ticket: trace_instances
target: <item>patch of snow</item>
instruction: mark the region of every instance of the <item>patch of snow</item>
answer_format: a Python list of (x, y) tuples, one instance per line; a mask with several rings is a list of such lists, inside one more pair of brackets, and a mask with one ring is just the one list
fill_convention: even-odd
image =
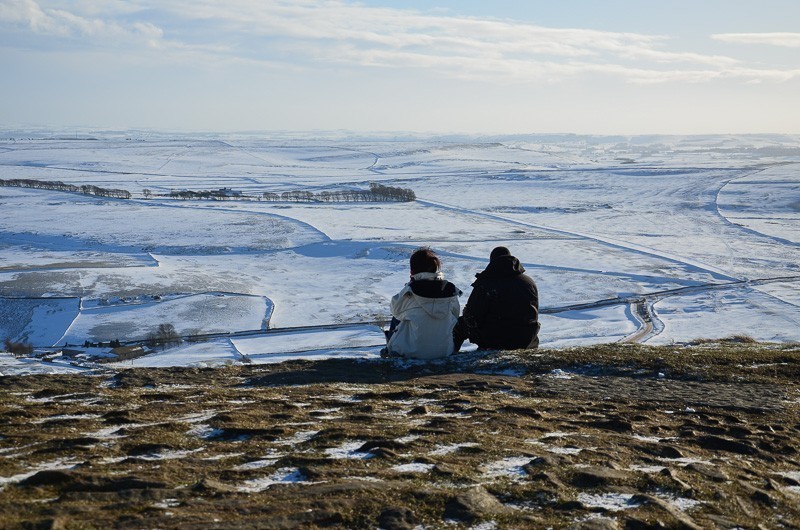
[(203, 293), (144, 303), (107, 305), (94, 307), (84, 307), (71, 323), (68, 330), (61, 338), (57, 338), (58, 343), (80, 344), (87, 340), (94, 341), (106, 341), (110, 337), (126, 340), (143, 340), (162, 323), (168, 322), (173, 324), (180, 335), (193, 334), (224, 333), (262, 329), (264, 317), (272, 312), (272, 303), (265, 297), (222, 293)]
[(276, 484), (310, 484), (305, 476), (296, 468), (281, 468), (271, 475), (266, 477), (249, 480), (241, 484), (237, 489), (242, 492), (255, 493), (263, 491)]
[[(0, 458), (13, 458), (27, 453), (16, 453), (16, 451), (20, 451), (24, 449), (30, 448), (39, 444), (34, 443), (33, 444), (29, 444), (17, 447), (0, 448)], [(6, 455), (6, 453), (14, 453), (10, 455)]]
[(528, 475), (523, 466), (527, 465), (533, 458), (523, 456), (521, 457), (509, 457), (501, 460), (488, 463), (481, 466), (484, 478), (490, 479), (502, 477), (510, 478), (513, 480), (520, 480)]
[(279, 458), (269, 458), (253, 461), (248, 462), (233, 467), (234, 470), (247, 470), (258, 469), (271, 466), (278, 462)]
[(216, 410), (210, 410), (206, 411), (201, 412), (188, 414), (177, 418), (173, 421), (189, 423), (192, 424), (207, 421), (215, 416), (217, 412)]
[[(356, 349), (352, 354), (357, 357), (364, 357), (364, 352), (358, 348), (383, 346), (385, 342), (385, 335), (379, 327), (363, 325), (337, 329), (332, 329), (276, 333), (253, 337), (231, 339), (234, 345), (238, 351), (247, 356), (256, 364), (274, 362), (270, 356), (282, 357), (293, 352), (300, 352), (317, 357), (322, 356), (327, 351), (332, 355), (338, 351), (340, 357), (345, 353), (344, 348)], [(369, 358), (374, 358), (380, 356), (375, 352), (370, 352)]]
[(694, 509), (703, 504), (703, 502), (695, 499), (680, 497), (667, 493), (658, 493), (657, 496), (663, 500), (667, 501), (681, 511), (685, 512)]
[(274, 443), (280, 445), (297, 445), (307, 441), (314, 437), (319, 431), (317, 430), (309, 431), (299, 431), (295, 433), (292, 437), (283, 439), (276, 440)]
[(333, 396), (330, 396), (330, 399), (345, 403), (357, 403), (362, 402), (362, 400), (351, 395), (337, 395)]
[(663, 439), (664, 438), (657, 437), (638, 435), (634, 435), (631, 437), (637, 440), (654, 443), (660, 443)]
[(478, 374), (497, 375), (501, 375), (513, 377), (523, 377), (526, 373), (525, 369), (511, 368), (501, 368), (503, 369), (491, 370), (477, 370), (476, 373)]
[(654, 473), (658, 473), (667, 468), (663, 466), (659, 466), (655, 465), (651, 466), (631, 465), (629, 469), (631, 470), (638, 471), (650, 474)]
[(610, 511), (619, 511), (638, 507), (642, 505), (632, 501), (633, 494), (611, 493), (594, 494), (584, 493), (579, 493), (577, 499), (581, 503), (588, 507), (595, 508), (601, 508)]
[(223, 454), (218, 454), (210, 456), (203, 458), (203, 460), (212, 461), (216, 461), (226, 459), (239, 457), (244, 455), (244, 453), (225, 453)]
[(324, 449), (324, 453), (330, 458), (339, 459), (369, 459), (374, 457), (373, 453), (358, 451), (358, 449), (365, 444), (365, 441), (355, 441), (347, 442), (338, 447)]
[(185, 366), (209, 367), (241, 363), (241, 356), (229, 342), (221, 340), (215, 340), (202, 343), (189, 343), (159, 351), (131, 360), (109, 363), (109, 366), (117, 368), (140, 367), (162, 367)]
[(391, 469), (398, 472), (407, 473), (426, 473), (430, 472), (433, 468), (435, 464), (415, 463), (410, 463), (406, 464), (394, 465)]
[(101, 417), (99, 414), (84, 414), (70, 415), (66, 414), (64, 415), (57, 415), (38, 419), (32, 422), (35, 424), (40, 424), (47, 423), (53, 421), (66, 420), (70, 420), (97, 419)]
[(162, 451), (141, 455), (137, 455), (135, 458), (150, 461), (155, 461), (177, 459), (183, 458), (191, 454), (205, 450), (201, 447), (193, 450), (174, 450)]
[(84, 435), (88, 437), (104, 439), (117, 438), (123, 438), (124, 435), (117, 434), (118, 431), (129, 426), (117, 425), (108, 427), (97, 430), (98, 431), (84, 433)]
[(437, 445), (434, 449), (429, 452), (430, 455), (441, 456), (445, 455), (450, 454), (457, 451), (463, 447), (478, 447), (480, 444), (472, 442), (466, 442), (468, 443), (457, 444), (441, 445)]
[(547, 451), (557, 454), (569, 455), (573, 455), (578, 454), (585, 449), (572, 447), (548, 446), (550, 447), (546, 447)]
[(180, 500), (173, 498), (169, 498), (161, 501), (152, 505), (156, 508), (167, 509), (172, 508), (180, 506), (181, 502)]
[(662, 457), (658, 457), (658, 461), (659, 460), (667, 461), (671, 463), (677, 463), (685, 465), (693, 464), (694, 463), (710, 465), (714, 465), (713, 463), (707, 460), (700, 459), (696, 458), (687, 457), (675, 458), (674, 459)]
[(8, 477), (0, 477), (0, 491), (5, 488), (6, 485), (22, 481), (32, 476), (41, 471), (45, 471), (68, 470), (76, 468), (82, 461), (74, 459), (59, 459), (53, 461), (42, 463), (35, 466), (24, 473), (19, 474)]
[(470, 530), (495, 530), (499, 527), (497, 522), (493, 521), (485, 521), (473, 526), (469, 527)]
[(558, 431), (553, 431), (548, 433), (547, 433), (540, 438), (543, 440), (550, 438), (563, 438), (577, 435), (575, 434), (577, 433)]
[(217, 437), (221, 435), (224, 431), (218, 428), (214, 428), (207, 424), (197, 424), (192, 428), (185, 433), (190, 436), (194, 436), (205, 439), (209, 439)]

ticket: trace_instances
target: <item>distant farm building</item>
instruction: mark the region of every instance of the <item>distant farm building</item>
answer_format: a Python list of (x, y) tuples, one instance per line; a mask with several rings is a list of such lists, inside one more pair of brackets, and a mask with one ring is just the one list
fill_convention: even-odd
[(123, 346), (121, 347), (113, 348), (111, 351), (112, 354), (116, 356), (116, 360), (122, 361), (129, 360), (141, 357), (147, 354), (142, 346)]

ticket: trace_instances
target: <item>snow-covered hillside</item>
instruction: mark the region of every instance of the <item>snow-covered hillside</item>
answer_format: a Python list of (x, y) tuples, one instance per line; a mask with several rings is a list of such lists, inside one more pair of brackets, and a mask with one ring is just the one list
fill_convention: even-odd
[[(416, 247), (428, 245), (441, 254), (446, 275), (468, 295), (474, 274), (486, 265), (489, 252), (496, 244), (509, 247), (540, 285), (544, 348), (623, 340), (652, 323), (637, 339), (656, 344), (741, 334), (768, 341), (800, 341), (800, 138), (787, 136), (633, 137), (532, 136), (403, 140), (296, 137), (276, 140), (266, 136), (207, 137), (94, 135), (89, 141), (22, 137), (17, 131), (0, 141), (0, 179), (34, 179), (129, 190), (134, 198), (123, 200), (41, 189), (0, 186), (0, 336), (42, 347), (100, 341), (141, 339), (162, 323), (172, 323), (180, 334), (227, 334), (270, 328), (375, 323), (388, 318), (388, 300), (407, 280), (407, 258)], [(152, 364), (263, 361), (281, 351), (377, 356), (382, 334), (356, 327), (352, 331), (313, 329), (294, 335), (224, 338), (178, 347)], [(257, 200), (266, 192), (366, 190), (371, 182), (413, 189), (418, 201), (406, 203), (307, 203)], [(243, 195), (222, 201), (169, 198), (170, 191), (224, 189)]]

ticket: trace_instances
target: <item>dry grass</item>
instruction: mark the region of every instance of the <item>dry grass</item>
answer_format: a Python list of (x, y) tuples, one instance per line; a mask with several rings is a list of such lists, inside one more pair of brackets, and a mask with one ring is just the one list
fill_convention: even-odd
[[(621, 345), (542, 351), (460, 355), (447, 362), (428, 364), (393, 361), (300, 361), (271, 366), (235, 366), (216, 369), (138, 369), (92, 377), (69, 375), (3, 378), (0, 400), (0, 517), (3, 528), (285, 528), (308, 527), (361, 528), (470, 528), (482, 521), (506, 528), (580, 527), (592, 518), (605, 519), (602, 528), (795, 527), (800, 523), (800, 403), (798, 346), (721, 342), (661, 348)], [(600, 500), (624, 502), (612, 509), (599, 507)]]

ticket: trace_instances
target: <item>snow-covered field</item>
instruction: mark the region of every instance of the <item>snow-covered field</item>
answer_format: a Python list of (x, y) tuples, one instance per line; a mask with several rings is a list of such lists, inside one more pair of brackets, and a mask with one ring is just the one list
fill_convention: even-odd
[[(343, 355), (376, 356), (382, 339), (376, 322), (388, 320), (388, 300), (407, 280), (407, 258), (416, 247), (428, 245), (442, 256), (445, 274), (468, 296), (473, 275), (484, 267), (492, 247), (505, 244), (523, 263), (540, 287), (544, 348), (624, 340), (644, 327), (640, 308), (648, 308), (654, 327), (636, 338), (652, 344), (742, 335), (768, 341), (800, 341), (800, 136), (633, 137), (529, 136), (490, 138), (407, 139), (248, 135), (217, 137), (103, 133), (86, 140), (0, 132), (0, 179), (35, 179), (129, 190), (134, 198), (122, 200), (40, 189), (0, 187), (0, 337), (44, 347), (141, 338), (168, 322), (182, 335), (224, 334), (136, 360), (137, 365), (209, 364), (231, 362), (272, 362), (288, 352), (306, 356)], [(366, 190), (371, 182), (413, 189), (419, 200), (409, 203), (301, 203), (256, 201), (264, 192)], [(218, 190), (224, 187), (246, 196), (223, 201), (174, 199), (164, 196), (173, 190)], [(313, 327), (293, 334), (240, 335), (268, 327)], [(18, 372), (21, 361), (0, 361), (0, 373)], [(356, 327), (325, 328), (345, 323)]]

